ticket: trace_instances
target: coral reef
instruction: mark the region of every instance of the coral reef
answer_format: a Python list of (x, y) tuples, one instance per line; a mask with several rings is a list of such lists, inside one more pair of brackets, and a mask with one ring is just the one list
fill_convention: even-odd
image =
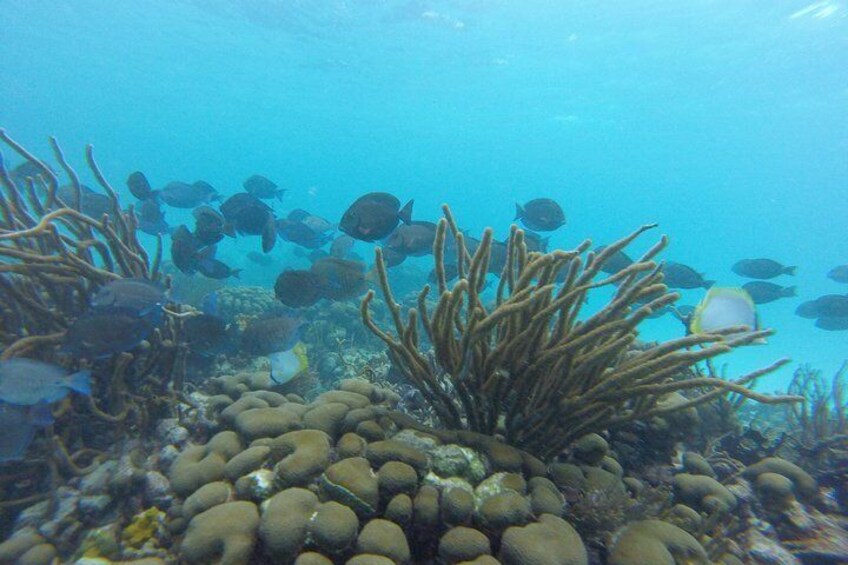
[[(464, 238), (445, 205), (445, 218), (439, 222), (434, 249), (439, 300), (432, 314), (426, 303), (429, 285), (419, 294), (418, 308), (409, 310), (406, 323), (393, 297), (381, 251), (377, 249), (376, 267), (384, 296), (394, 323), (394, 336), (379, 328), (369, 314), (374, 292), (367, 293), (361, 307), (364, 324), (388, 345), (392, 358), (433, 407), (443, 424), (452, 429), (466, 428), (484, 434), (502, 432), (509, 443), (543, 457), (554, 456), (580, 436), (625, 425), (630, 422), (697, 406), (730, 392), (768, 403), (799, 401), (800, 397), (768, 397), (744, 386), (788, 361), (785, 360), (734, 381), (717, 378), (674, 378), (685, 368), (765, 337), (770, 331), (739, 332), (737, 327), (715, 334), (697, 334), (660, 344), (635, 349), (638, 324), (656, 310), (675, 302), (677, 294), (666, 292), (660, 267), (651, 260), (667, 245), (664, 237), (638, 261), (601, 281), (594, 281), (607, 259), (654, 226), (645, 226), (627, 237), (583, 258), (592, 243), (586, 240), (574, 250), (541, 254), (528, 252), (521, 229), (512, 228), (494, 307), (485, 305), (480, 293), (491, 257), (492, 231), (487, 230), (472, 257), (465, 248)], [(610, 304), (584, 321), (577, 318), (590, 290), (614, 284), (618, 287)], [(445, 243), (449, 226), (456, 240), (458, 281), (448, 290), (445, 274)], [(703, 392), (669, 408), (660, 405), (668, 394), (682, 391)], [(433, 345), (435, 363), (419, 349), (421, 330)]]

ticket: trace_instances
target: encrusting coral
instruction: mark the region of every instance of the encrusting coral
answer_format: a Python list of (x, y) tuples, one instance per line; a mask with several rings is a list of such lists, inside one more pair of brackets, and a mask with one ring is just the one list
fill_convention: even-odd
[[(439, 221), (434, 248), (439, 299), (432, 313), (427, 307), (428, 285), (420, 292), (417, 308), (410, 309), (405, 322), (393, 296), (381, 250), (376, 249), (376, 270), (394, 324), (395, 334), (380, 329), (371, 318), (372, 290), (365, 297), (360, 308), (365, 325), (386, 343), (395, 362), (431, 404), (444, 425), (452, 429), (467, 429), (488, 435), (502, 432), (507, 442), (542, 457), (555, 455), (581, 436), (705, 403), (731, 391), (767, 404), (801, 400), (793, 396), (766, 396), (744, 386), (788, 361), (784, 360), (733, 381), (712, 377), (675, 379), (683, 369), (769, 335), (769, 330), (745, 331), (738, 327), (707, 334), (696, 334), (654, 345), (635, 348), (639, 323), (656, 311), (673, 303), (679, 295), (667, 292), (659, 265), (652, 260), (668, 244), (665, 236), (635, 263), (607, 278), (594, 280), (608, 259), (654, 225), (645, 226), (598, 252), (587, 252), (592, 243), (587, 240), (570, 252), (529, 253), (522, 231), (513, 226), (507, 244), (506, 261), (493, 307), (486, 304), (481, 294), (491, 258), (493, 235), (489, 228), (472, 256), (447, 206), (442, 207), (446, 217)], [(612, 301), (586, 320), (578, 319), (588, 293), (596, 288), (617, 285)], [(445, 251), (448, 228), (455, 239), (458, 279), (452, 288), (447, 288)], [(666, 394), (688, 390), (693, 396), (671, 407), (660, 406)], [(434, 363), (422, 344), (422, 329), (433, 348)]]

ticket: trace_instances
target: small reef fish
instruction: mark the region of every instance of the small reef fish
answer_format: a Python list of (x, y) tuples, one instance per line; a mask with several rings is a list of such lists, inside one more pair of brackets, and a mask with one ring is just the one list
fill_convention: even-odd
[(156, 198), (152, 197), (141, 201), (135, 209), (137, 218), (139, 223), (139, 229), (145, 233), (152, 235), (165, 234), (170, 232), (170, 227), (166, 221), (160, 205)]
[(400, 221), (406, 224), (410, 224), (414, 200), (410, 200), (401, 208), (399, 200), (391, 194), (380, 192), (372, 192), (359, 197), (344, 213), (338, 228), (346, 234), (358, 240), (370, 242), (381, 240), (388, 236), (397, 226)]
[(384, 247), (405, 256), (422, 256), (432, 253), (435, 239), (437, 226), (434, 223), (425, 221), (415, 221), (408, 224), (403, 224), (397, 227), (388, 237), (385, 241)]
[(294, 270), (286, 269), (277, 278), (274, 286), (275, 296), (281, 303), (292, 308), (298, 308), (311, 306), (318, 302), (322, 297), (320, 276), (308, 270)]
[(236, 232), (243, 235), (260, 235), (262, 239), (262, 246), (263, 252), (268, 253), (275, 246), (277, 235), (274, 215), (271, 208), (257, 197), (247, 193), (239, 193), (230, 197), (221, 205), (220, 210), (227, 222), (232, 225)]
[(842, 265), (835, 267), (828, 272), (827, 277), (836, 282), (841, 283), (848, 283), (848, 265)]
[(194, 274), (197, 270), (197, 253), (200, 245), (194, 236), (185, 225), (180, 225), (173, 233), (171, 239), (171, 259), (174, 265), (182, 272), (188, 274)]
[(0, 436), (0, 463), (22, 460), (33, 439), (36, 428), (48, 426), (54, 421), (48, 404), (41, 403), (30, 406), (15, 405), (0, 401), (0, 428), (3, 432)]
[(261, 199), (269, 199), (276, 198), (282, 200), (285, 189), (279, 188), (277, 184), (262, 175), (254, 174), (243, 182), (243, 187), (247, 193)]
[(331, 236), (320, 231), (316, 231), (301, 221), (297, 221), (286, 218), (275, 221), (275, 227), (277, 232), (282, 239), (308, 249), (316, 249), (322, 247), (332, 239)]
[(333, 240), (331, 244), (329, 253), (333, 256), (342, 259), (347, 258), (355, 243), (355, 239), (347, 235), (341, 235)]
[[(448, 283), (457, 278), (458, 274), (458, 266), (454, 263), (448, 263), (444, 265), (445, 273), (445, 278)], [(435, 269), (432, 269), (428, 275), (428, 282), (432, 284), (437, 284), (438, 282), (437, 274)]]
[(816, 319), (815, 327), (828, 331), (843, 331), (848, 330), (848, 317), (832, 317), (827, 316)]
[(85, 185), (80, 185), (80, 198), (79, 207), (75, 206), (74, 186), (70, 185), (64, 185), (57, 190), (57, 196), (63, 203), (69, 207), (77, 209), (85, 215), (95, 219), (100, 220), (104, 214), (108, 214), (112, 212), (112, 202), (110, 198), (104, 194), (99, 193)]
[(92, 297), (91, 306), (95, 308), (107, 308), (111, 307), (124, 308), (134, 311), (140, 316), (145, 316), (156, 310), (160, 310), (166, 301), (165, 288), (160, 284), (143, 278), (126, 278), (112, 281), (101, 287)]
[(848, 317), (848, 295), (829, 294), (819, 297), (814, 300), (805, 302), (798, 306), (795, 313), (801, 317), (811, 319), (827, 317), (832, 318), (837, 318)]
[(747, 326), (751, 332), (758, 327), (756, 308), (754, 301), (746, 291), (740, 288), (714, 287), (709, 289), (704, 298), (691, 315), (689, 329), (692, 334), (710, 333), (736, 326)]
[(383, 248), (383, 259), (386, 267), (391, 268), (395, 267), (399, 265), (405, 261), (406, 255), (393, 249), (389, 248)]
[(764, 281), (751, 281), (741, 287), (746, 290), (753, 300), (755, 304), (764, 304), (772, 302), (782, 298), (792, 297), (796, 296), (796, 286), (785, 287), (772, 283)]
[(306, 347), (302, 342), (298, 342), (290, 349), (283, 351), (275, 352), (268, 355), (271, 366), (271, 371), (270, 375), (271, 379), (274, 383), (279, 385), (288, 383), (296, 377), (308, 369), (308, 360)]
[(190, 350), (201, 355), (213, 355), (225, 350), (229, 335), (227, 325), (225, 321), (219, 317), (211, 314), (204, 313), (196, 316), (192, 316), (183, 320), (180, 335), (184, 340)]
[(34, 181), (41, 176), (43, 172), (41, 167), (33, 161), (26, 161), (11, 169), (9, 172), (10, 179), (15, 186), (22, 189), (26, 186), (26, 179), (31, 177)]
[(508, 253), (508, 247), (506, 243), (497, 241), (493, 241), (491, 245), (489, 263), (488, 268), (488, 272), (497, 276), (501, 275), (505, 267)]
[(663, 264), (661, 269), (664, 276), (664, 282), (668, 287), (686, 289), (704, 288), (708, 289), (715, 284), (715, 281), (705, 279), (702, 273), (699, 273), (689, 266), (676, 262), (668, 261)]
[(233, 269), (221, 261), (211, 257), (198, 261), (197, 266), (198, 272), (209, 278), (220, 280), (226, 279), (231, 277), (240, 278), (240, 273), (243, 269)]
[(241, 336), (242, 348), (250, 354), (261, 355), (268, 355), (275, 352), (291, 349), (300, 339), (300, 329), (304, 323), (303, 318), (287, 316), (276, 316), (276, 317), (253, 319), (248, 323)]
[(192, 211), (195, 221), (194, 235), (200, 245), (212, 245), (222, 240), (225, 235), (234, 237), (235, 233), (232, 226), (228, 225), (223, 215), (218, 211), (208, 205), (204, 205), (196, 208)]
[(341, 300), (361, 295), (367, 290), (367, 285), (365, 269), (366, 265), (361, 262), (331, 257), (327, 257), (314, 262), (310, 269), (313, 274), (317, 275), (319, 281), (322, 296), (334, 300)]
[(132, 195), (139, 200), (147, 200), (156, 197), (147, 178), (141, 171), (135, 171), (128, 176), (126, 183)]
[(219, 193), (210, 185), (203, 181), (197, 181), (192, 184), (179, 181), (174, 181), (167, 184), (164, 188), (157, 192), (159, 198), (167, 205), (178, 208), (189, 209), (221, 199)]
[(91, 394), (90, 382), (91, 378), (90, 371), (82, 371), (70, 374), (63, 368), (59, 366), (31, 359), (21, 358), (14, 358), (8, 360), (0, 361), (0, 401), (10, 404), (22, 406), (31, 406), (40, 403), (53, 403), (63, 399), (73, 390), (87, 396)]
[(566, 223), (565, 215), (560, 205), (553, 200), (548, 198), (539, 198), (528, 201), (523, 207), (516, 202), (516, 212), (514, 221), (521, 221), (526, 227), (536, 231), (552, 231), (557, 229)]
[(549, 241), (550, 237), (544, 237), (537, 233), (529, 230), (524, 230), (524, 241), (527, 247), (527, 250), (531, 252), (546, 253), (548, 248)]
[(155, 321), (149, 316), (139, 316), (136, 311), (126, 308), (107, 307), (90, 310), (75, 320), (67, 330), (62, 352), (89, 359), (98, 359), (133, 349), (150, 336), (155, 327)]
[[(620, 250), (607, 258), (600, 270), (605, 273), (610, 275), (615, 274), (631, 266), (635, 262), (624, 251)], [(607, 246), (600, 246), (595, 249), (596, 255), (601, 253)]]
[(315, 233), (323, 233), (334, 230), (333, 224), (324, 218), (310, 213), (301, 209), (295, 209), (287, 215), (287, 219), (293, 221), (302, 223)]
[(736, 262), (731, 269), (737, 275), (749, 278), (760, 279), (770, 279), (784, 274), (789, 275), (794, 275), (796, 270), (796, 266), (785, 266), (774, 260), (766, 258), (759, 258), (755, 259), (746, 259)]

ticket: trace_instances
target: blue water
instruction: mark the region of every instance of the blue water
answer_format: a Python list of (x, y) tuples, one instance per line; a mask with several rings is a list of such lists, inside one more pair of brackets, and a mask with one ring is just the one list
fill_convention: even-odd
[[(636, 2), (356, 0), (342, 1), (222, 0), (118, 2), (103, 0), (0, 0), (0, 126), (41, 155), (49, 155), (46, 136), (56, 135), (80, 173), (84, 173), (83, 146), (92, 142), (105, 175), (126, 192), (123, 181), (132, 170), (143, 170), (156, 187), (175, 179), (208, 181), (228, 195), (250, 174), (263, 173), (289, 190), (279, 212), (299, 206), (337, 221), (354, 197), (369, 190), (389, 190), (403, 200), (414, 197), (416, 218), (437, 218), (440, 203), (449, 202), (463, 225), (475, 232), (491, 224), (504, 236), (513, 217), (514, 202), (547, 195), (562, 203), (569, 222), (551, 238), (554, 245), (567, 248), (588, 236), (601, 243), (621, 237), (642, 223), (658, 222), (673, 242), (665, 257), (690, 264), (725, 286), (743, 283), (729, 269), (740, 258), (765, 256), (798, 266), (798, 276), (776, 281), (799, 286), (799, 297), (761, 306), (762, 323), (779, 331), (769, 344), (725, 357), (733, 375), (790, 355), (796, 363), (760, 385), (765, 391), (783, 387), (797, 363), (809, 363), (831, 374), (848, 355), (848, 332), (823, 332), (792, 313), (800, 301), (848, 289), (824, 278), (829, 268), (848, 262), (848, 5), (843, 2), (713, 0)], [(260, 246), (254, 237), (223, 250), (250, 282), (269, 282), (275, 273), (262, 273), (241, 255)], [(680, 336), (682, 325), (666, 318), (645, 324), (644, 338)], [(174, 225), (187, 220), (189, 214), (169, 208), (166, 218)], [(298, 261), (288, 250), (274, 250), (281, 266)], [(702, 293), (688, 291), (682, 302), (694, 305)], [(647, 236), (637, 246), (648, 247), (655, 236)]]

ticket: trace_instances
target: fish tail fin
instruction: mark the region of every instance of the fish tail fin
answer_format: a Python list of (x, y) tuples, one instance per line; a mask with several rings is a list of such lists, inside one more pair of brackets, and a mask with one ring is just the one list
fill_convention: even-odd
[(783, 297), (793, 297), (797, 296), (797, 287), (793, 285), (794, 286), (785, 287), (782, 292)]
[(703, 288), (708, 289), (712, 287), (712, 286), (716, 284), (716, 280), (705, 280), (707, 279), (703, 280)]
[(278, 201), (282, 202), (283, 200), (284, 193), (286, 192), (286, 189), (277, 189), (279, 190), (275, 191), (275, 195)]
[(515, 216), (513, 221), (517, 221), (524, 217), (524, 211), (520, 204), (516, 203), (515, 205), (516, 211)]
[(399, 218), (406, 224), (410, 224), (412, 220), (412, 214), (414, 202), (414, 199), (410, 199), (398, 213)]
[(91, 396), (91, 372), (88, 370), (83, 370), (69, 376), (68, 383), (69, 388), (79, 393), (87, 396)]
[(240, 279), (240, 272), (242, 272), (244, 270), (239, 268), (240, 269), (231, 269), (231, 276), (236, 277), (234, 278)]
[(794, 276), (796, 273), (797, 266), (788, 266), (783, 268), (782, 273), (787, 275)]

